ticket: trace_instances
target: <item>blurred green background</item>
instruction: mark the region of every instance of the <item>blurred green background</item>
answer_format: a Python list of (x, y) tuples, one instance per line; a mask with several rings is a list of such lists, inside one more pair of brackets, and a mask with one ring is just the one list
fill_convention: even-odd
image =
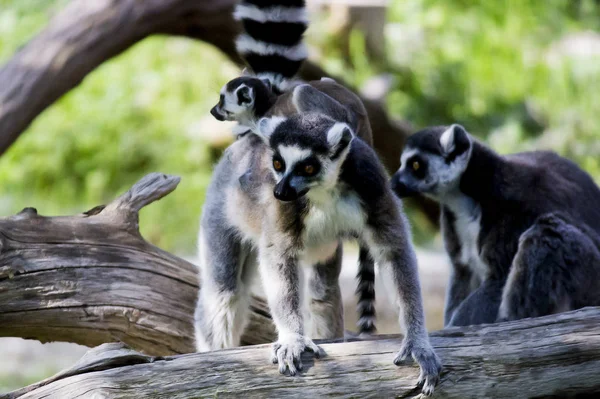
[[(600, 4), (591, 0), (505, 0), (473, 1), (395, 0), (390, 3), (385, 29), (387, 57), (371, 61), (366, 56), (364, 35), (357, 31), (349, 35), (349, 54), (344, 55), (339, 38), (329, 27), (327, 13), (315, 14), (309, 35), (314, 57), (331, 73), (341, 75), (358, 87), (374, 75), (388, 72), (394, 79), (386, 103), (393, 116), (410, 121), (415, 127), (458, 122), (503, 153), (532, 149), (550, 148), (576, 161), (599, 181), (600, 177), (600, 95), (600, 38), (597, 33), (600, 23)], [(143, 210), (141, 228), (146, 238), (164, 249), (181, 254), (194, 254), (198, 220), (213, 161), (207, 140), (215, 126), (208, 112), (216, 100), (219, 88), (240, 70), (215, 49), (200, 42), (179, 38), (151, 37), (98, 68), (83, 83), (42, 114), (0, 160), (0, 214), (9, 216), (25, 206), (35, 206), (44, 215), (68, 214), (83, 211), (110, 200), (148, 172), (159, 171), (183, 176), (177, 192)], [(67, 0), (0, 0), (0, 64), (6, 61), (57, 13)], [(417, 241), (425, 245), (433, 233), (411, 209)]]

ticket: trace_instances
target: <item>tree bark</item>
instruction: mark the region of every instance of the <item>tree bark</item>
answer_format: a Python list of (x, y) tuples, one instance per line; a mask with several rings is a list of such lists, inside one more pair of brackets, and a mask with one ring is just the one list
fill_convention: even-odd
[[(193, 318), (198, 289), (197, 271), (194, 265), (149, 244), (141, 236), (138, 229), (138, 211), (144, 206), (163, 197), (175, 189), (179, 181), (178, 177), (155, 173), (143, 178), (126, 193), (108, 205), (97, 207), (81, 215), (62, 217), (42, 217), (32, 208), (27, 208), (15, 216), (0, 219), (0, 336), (31, 338), (43, 341), (66, 341), (92, 346), (107, 342), (121, 341), (149, 355), (165, 355), (195, 352)], [(271, 342), (275, 335), (266, 304), (261, 299), (255, 299), (252, 306), (251, 324), (243, 341), (248, 344)]]
[[(83, 397), (126, 398), (189, 398), (212, 397), (226, 398), (273, 397), (299, 398), (312, 397), (383, 397), (416, 398), (421, 391), (415, 386), (420, 371), (413, 363), (395, 367), (392, 360), (400, 345), (400, 336), (387, 336), (377, 340), (323, 344), (327, 357), (314, 361), (310, 355), (303, 355), (304, 371), (300, 377), (280, 376), (276, 367), (268, 362), (270, 347), (266, 345), (163, 358), (142, 355), (119, 344), (106, 344), (90, 351), (73, 367), (47, 380), (8, 394), (7, 398), (41, 398), (54, 397), (63, 399)], [(593, 398), (600, 394), (600, 307), (581, 310), (547, 317), (491, 325), (449, 329), (431, 334), (431, 341), (444, 365), (441, 381), (433, 397), (438, 398)]]

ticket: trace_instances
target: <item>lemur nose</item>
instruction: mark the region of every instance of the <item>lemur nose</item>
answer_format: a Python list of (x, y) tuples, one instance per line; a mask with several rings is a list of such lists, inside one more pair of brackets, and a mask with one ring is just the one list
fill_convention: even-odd
[(298, 197), (296, 190), (295, 190), (290, 187), (286, 185), (277, 185), (274, 190), (274, 194), (275, 198), (279, 200), (284, 202), (296, 200)]
[(411, 188), (404, 182), (403, 182), (398, 174), (395, 174), (392, 178), (390, 183), (391, 189), (395, 192), (398, 197), (403, 198), (412, 196), (418, 193)]
[(218, 111), (217, 106), (214, 106), (211, 110), (210, 112), (216, 119), (220, 121), (224, 121), (225, 119), (223, 115)]

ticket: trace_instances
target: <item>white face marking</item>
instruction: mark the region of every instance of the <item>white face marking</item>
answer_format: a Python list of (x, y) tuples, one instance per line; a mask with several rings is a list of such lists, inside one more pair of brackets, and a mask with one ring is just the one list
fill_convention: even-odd
[(278, 147), (278, 151), (285, 163), (286, 172), (288, 172), (299, 162), (307, 158), (312, 154), (311, 150), (294, 146), (287, 146), (281, 145)]
[[(233, 92), (231, 92), (226, 89), (226, 85), (221, 89), (220, 94), (223, 95), (223, 102), (221, 108), (224, 117), (228, 120), (234, 120), (244, 124), (248, 125), (253, 116), (247, 115), (252, 108), (253, 101), (245, 104), (239, 105), (236, 92), (242, 87), (247, 87), (242, 84)], [(250, 95), (252, 98), (252, 89), (250, 88)], [(230, 112), (226, 115), (225, 111)]]

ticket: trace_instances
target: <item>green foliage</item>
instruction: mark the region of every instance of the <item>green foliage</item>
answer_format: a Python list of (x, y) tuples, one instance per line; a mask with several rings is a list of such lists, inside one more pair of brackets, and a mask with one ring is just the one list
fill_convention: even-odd
[[(566, 56), (572, 45), (558, 45), (568, 35), (600, 30), (600, 7), (595, 0), (484, 0), (480, 1), (394, 0), (389, 10), (386, 28), (388, 60), (368, 60), (365, 42), (360, 32), (353, 32), (349, 39), (350, 56), (344, 59), (337, 36), (328, 35), (323, 13), (315, 16), (310, 36), (313, 45), (321, 51), (321, 62), (333, 74), (341, 74), (358, 87), (376, 73), (391, 71), (396, 81), (386, 101), (391, 113), (412, 122), (418, 128), (433, 124), (459, 122), (502, 153), (549, 147), (578, 162), (598, 180), (600, 176), (600, 112), (600, 64), (597, 56)], [(210, 155), (203, 138), (209, 129), (204, 122), (221, 86), (239, 71), (215, 50), (203, 44), (178, 38), (152, 37), (98, 68), (78, 87), (41, 115), (4, 156), (0, 157), (0, 212), (6, 216), (25, 206), (37, 206), (42, 214), (74, 213), (111, 200), (147, 172), (159, 171), (183, 176), (177, 191), (142, 212), (141, 229), (146, 238), (169, 251), (193, 252), (200, 211), (210, 174)], [(68, 0), (0, 0), (0, 63), (6, 60), (33, 36)], [(428, 239), (432, 232), (421, 215), (412, 214), (415, 233), (421, 243)]]
[[(203, 139), (206, 128), (202, 121), (215, 101), (219, 88), (239, 71), (219, 53), (205, 44), (180, 38), (153, 37), (143, 41), (122, 55), (104, 64), (85, 79), (83, 83), (42, 114), (0, 160), (0, 212), (10, 215), (25, 206), (35, 206), (42, 214), (49, 215), (79, 212), (112, 199), (148, 172), (157, 171), (179, 175), (183, 180), (176, 192), (142, 211), (142, 233), (152, 242), (168, 250), (190, 252), (194, 250), (200, 212), (211, 169), (209, 153)], [(5, 60), (37, 30), (45, 25), (55, 6), (65, 1), (19, 1), (11, 1), (10, 8), (0, 8), (0, 21), (17, 19), (19, 23), (11, 25), (0, 24), (5, 31), (0, 36), (0, 52)]]

